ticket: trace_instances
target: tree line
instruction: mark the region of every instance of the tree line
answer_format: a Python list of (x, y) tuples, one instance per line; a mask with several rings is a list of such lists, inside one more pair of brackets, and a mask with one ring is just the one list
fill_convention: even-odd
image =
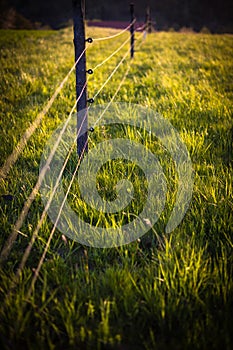
[[(129, 21), (129, 5), (132, 1), (135, 5), (135, 11), (136, 17), (140, 20), (144, 20), (145, 16), (145, 9), (148, 4), (151, 9), (152, 20), (156, 23), (156, 30), (162, 30), (172, 28), (177, 30), (183, 27), (190, 27), (195, 30), (199, 31), (202, 27), (206, 26), (213, 32), (233, 32), (233, 0), (227, 0), (152, 0), (148, 1), (142, 0), (135, 0), (131, 1), (121, 0), (86, 0), (86, 18), (92, 20), (108, 20)], [(72, 0), (48, 0), (44, 1), (38, 0), (1, 0), (1, 4), (0, 8), (2, 16), (12, 9), (20, 16), (33, 23), (39, 22), (50, 26), (53, 28), (58, 28), (66, 24), (72, 16)]]

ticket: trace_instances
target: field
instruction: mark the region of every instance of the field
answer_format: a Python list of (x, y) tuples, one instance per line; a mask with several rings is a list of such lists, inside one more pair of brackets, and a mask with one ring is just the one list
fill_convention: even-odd
[[(141, 238), (129, 244), (113, 248), (97, 248), (85, 246), (71, 240), (56, 229), (34, 286), (31, 282), (53, 226), (49, 216), (45, 219), (24, 268), (15, 276), (29, 242), (44, 209), (41, 196), (37, 194), (7, 258), (0, 264), (0, 340), (2, 349), (175, 349), (231, 349), (233, 345), (233, 177), (232, 165), (233, 143), (233, 92), (232, 85), (233, 77), (232, 36), (188, 33), (151, 33), (139, 48), (141, 34), (137, 33), (135, 58), (131, 62), (129, 57), (103, 89), (94, 104), (109, 103), (130, 63), (130, 70), (114, 101), (137, 104), (154, 109), (174, 126), (189, 151), (195, 175), (192, 199), (188, 210), (179, 226), (168, 235), (163, 231), (173, 206), (177, 185), (174, 165), (166, 152), (158, 146), (158, 141), (146, 133), (127, 130), (137, 142), (153, 142), (152, 151), (157, 151), (168, 180), (168, 191), (164, 213), (155, 225)], [(74, 57), (73, 52), (72, 29), (56, 31), (0, 31), (0, 69), (1, 73), (0, 90), (1, 130), (0, 167), (12, 152), (25, 131), (35, 119), (73, 64)], [(41, 155), (46, 144), (53, 131), (67, 118), (75, 100), (75, 77), (73, 73), (6, 177), (0, 180), (1, 224), (0, 244), (2, 249), (38, 178)], [(144, 174), (132, 164), (117, 161), (112, 165), (107, 164), (99, 178), (103, 191), (102, 195), (111, 200), (112, 183), (117, 183), (117, 177), (122, 175), (125, 166), (135, 187), (136, 200), (132, 206), (138, 216), (147, 194)], [(126, 40), (128, 32), (112, 40), (95, 42), (87, 49), (87, 68), (92, 68), (101, 62)], [(128, 49), (127, 45), (89, 77), (88, 94), (92, 98)], [(89, 144), (91, 148), (101, 140), (119, 137), (123, 131), (119, 128), (99, 128), (89, 135)], [(87, 34), (100, 37), (112, 34), (115, 30), (100, 28), (87, 28)], [(64, 187), (68, 186), (76, 158), (73, 153), (64, 181)], [(92, 222), (98, 221), (98, 214), (87, 207), (82, 215)], [(114, 225), (116, 218), (122, 220), (120, 213), (118, 217), (102, 217), (101, 225)], [(69, 200), (77, 212), (81, 210), (71, 195)], [(71, 193), (79, 192), (75, 183)]]

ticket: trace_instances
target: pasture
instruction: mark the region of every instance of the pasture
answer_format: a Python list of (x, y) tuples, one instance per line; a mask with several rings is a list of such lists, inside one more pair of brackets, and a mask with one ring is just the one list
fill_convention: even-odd
[[(189, 151), (195, 175), (192, 199), (188, 210), (179, 226), (171, 233), (165, 235), (164, 228), (174, 204), (177, 181), (174, 165), (166, 152), (157, 145), (158, 140), (154, 139), (151, 151), (158, 152), (168, 183), (167, 202), (162, 216), (146, 235), (127, 245), (104, 249), (84, 246), (66, 237), (56, 230), (51, 241), (36, 282), (28, 295), (35, 270), (42, 255), (53, 226), (50, 219), (46, 217), (31, 250), (25, 265), (16, 281), (15, 275), (44, 208), (40, 195), (36, 197), (7, 258), (0, 265), (0, 340), (2, 349), (159, 349), (231, 349), (233, 345), (233, 176), (232, 165), (233, 143), (233, 70), (232, 35), (220, 35), (160, 32), (149, 34), (139, 49), (140, 33), (136, 33), (135, 56), (133, 61), (128, 57), (98, 96), (94, 104), (108, 103), (119, 85), (127, 67), (131, 64), (128, 74), (116, 96), (115, 101), (142, 105), (158, 112), (174, 126)], [(1, 166), (15, 148), (22, 135), (45, 105), (74, 62), (72, 28), (58, 31), (0, 31), (0, 94)], [(48, 139), (59, 125), (65, 121), (75, 101), (75, 74), (73, 73), (34, 133), (6, 178), (0, 180), (0, 225), (1, 229), (0, 244), (2, 249), (38, 178), (41, 155)], [(143, 174), (132, 164), (117, 161), (112, 165), (107, 163), (99, 180), (102, 185), (102, 195), (111, 200), (112, 183), (127, 170), (135, 187), (136, 199), (132, 205), (136, 215), (141, 211), (147, 191)], [(87, 68), (92, 68), (101, 62), (124, 42), (129, 34), (125, 33), (116, 39), (90, 44), (87, 51)], [(92, 98), (128, 49), (127, 45), (105, 64), (95, 70), (88, 80), (88, 95)], [(119, 137), (122, 129), (105, 128), (89, 134), (90, 148), (101, 140)], [(95, 37), (107, 36), (117, 31), (103, 28), (87, 28), (87, 35)], [(82, 215), (95, 223), (99, 215), (87, 207)], [(68, 166), (64, 187), (68, 186), (75, 159), (74, 153)], [(133, 138), (140, 141), (143, 130), (138, 133), (131, 132)], [(80, 210), (71, 194), (69, 200), (75, 210)], [(104, 216), (101, 225), (114, 223)], [(150, 136), (145, 134), (141, 142), (147, 142)], [(73, 184), (73, 193), (79, 191)], [(121, 214), (113, 219), (122, 220)]]

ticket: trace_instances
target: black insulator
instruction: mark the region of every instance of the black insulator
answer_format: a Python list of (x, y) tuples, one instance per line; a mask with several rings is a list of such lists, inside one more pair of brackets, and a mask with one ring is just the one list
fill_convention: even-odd
[(92, 43), (93, 41), (93, 39), (89, 37), (90, 38), (88, 38), (85, 40), (89, 43)]
[(87, 100), (87, 102), (92, 103), (94, 103), (94, 99), (92, 98), (91, 98)]

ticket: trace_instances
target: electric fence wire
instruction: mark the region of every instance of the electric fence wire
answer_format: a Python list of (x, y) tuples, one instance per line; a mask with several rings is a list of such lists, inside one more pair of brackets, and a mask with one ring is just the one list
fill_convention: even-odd
[(114, 38), (115, 38), (121, 35), (129, 29), (136, 21), (136, 19), (134, 19), (127, 27), (122, 30), (122, 31), (110, 36), (99, 38), (93, 38), (93, 41), (101, 41), (108, 40)]
[[(60, 180), (69, 158), (72, 152), (75, 142), (75, 140), (70, 150), (60, 173), (56, 182), (55, 187), (49, 200), (46, 205), (36, 229), (33, 234), (30, 242), (21, 261), (16, 277), (19, 277), (24, 267), (31, 250), (33, 244), (38, 234), (40, 227), (41, 227), (51, 202)], [(101, 119), (115, 98), (126, 78), (130, 69), (131, 65), (129, 65), (118, 87), (110, 101), (105, 109), (94, 125)], [(39, 272), (50, 244), (51, 238), (46, 245), (47, 248), (42, 257), (42, 260), (38, 267), (35, 271), (37, 271), (34, 276), (34, 280), (33, 281), (29, 292), (31, 292), (39, 273)], [(116, 71), (124, 60), (125, 55), (111, 74), (108, 81)], [(78, 100), (81, 96), (86, 86), (84, 86), (82, 91), (75, 104), (71, 111), (70, 116), (71, 116), (77, 104)], [(63, 133), (68, 123), (68, 120), (62, 129)], [(81, 159), (80, 157), (75, 174), (77, 172)], [(56, 221), (56, 224), (54, 230), (55, 231), (59, 218), (61, 214), (60, 214)], [(102, 89), (100, 89), (95, 96), (99, 94)], [(82, 126), (82, 124), (78, 130), (78, 135)], [(72, 183), (71, 183), (68, 190), (67, 197)], [(61, 213), (62, 209), (58, 212)], [(51, 233), (52, 237), (53, 235), (52, 231)], [(87, 112), (85, 116), (86, 119)], [(63, 204), (62, 208), (65, 205)], [(20, 231), (18, 230), (17, 234)], [(76, 141), (76, 136), (75, 139)], [(84, 148), (85, 150), (85, 145)]]
[[(131, 67), (131, 65), (128, 65), (128, 67), (123, 78), (122, 79), (118, 87), (110, 101), (102, 113), (97, 119), (93, 125), (93, 129), (96, 126), (103, 117), (105, 113), (112, 103), (120, 89), (124, 82), (128, 74)], [(138, 47), (139, 49), (143, 43), (143, 39), (142, 41)], [(143, 37), (143, 33), (142, 32), (141, 37)], [(130, 50), (127, 52), (128, 53)]]
[[(26, 145), (28, 141), (40, 124), (45, 115), (46, 115), (53, 104), (56, 98), (64, 86), (69, 77), (75, 68), (77, 64), (87, 49), (86, 47), (65, 77), (56, 90), (50, 99), (47, 104), (43, 109), (37, 116), (34, 121), (25, 132), (11, 154), (6, 160), (0, 170), (0, 179), (5, 179), (13, 165), (15, 164)], [(132, 24), (136, 21), (136, 19), (128, 25), (125, 29), (118, 33), (114, 35), (108, 37), (92, 39), (95, 41), (105, 40), (109, 39), (114, 38), (122, 34), (129, 29)], [(105, 60), (94, 68), (95, 69), (100, 66), (106, 62), (124, 46), (130, 39), (127, 39), (117, 51), (111, 55)]]
[[(105, 86), (115, 73), (122, 63), (123, 63), (131, 49), (131, 47), (130, 47), (122, 58), (112, 72), (108, 77), (104, 83), (101, 87), (93, 97), (93, 100), (95, 100), (95, 99), (99, 94)], [(142, 33), (140, 37), (143, 37), (144, 33)], [(140, 46), (141, 48), (141, 45)]]
[[(19, 277), (25, 265), (31, 251), (33, 245), (38, 235), (40, 229), (44, 221), (57, 189), (60, 183), (62, 176), (67, 164), (76, 144), (76, 142), (82, 127), (85, 119), (86, 119), (87, 111), (81, 125), (76, 135), (69, 151), (59, 174), (56, 180), (56, 182), (51, 194), (46, 204), (41, 216), (33, 233), (30, 241), (27, 247), (21, 260), (21, 262), (17, 271), (16, 277)], [(60, 133), (59, 138), (60, 138), (59, 143), (61, 142), (61, 138), (69, 122), (73, 112), (71, 110), (71, 112), (62, 130), (63, 130), (62, 135)], [(86, 83), (83, 88), (80, 96), (82, 95), (86, 85)]]
[[(63, 127), (58, 139), (49, 157), (49, 162), (47, 161), (40, 174), (40, 177), (33, 191), (34, 196), (30, 196), (30, 199), (26, 203), (22, 212), (19, 218), (14, 227), (12, 234), (16, 235), (15, 240), (17, 235), (21, 228), (24, 220), (35, 197), (39, 190), (41, 183), (42, 179), (44, 176), (43, 169), (47, 169), (52, 159), (60, 141), (63, 134), (66, 128), (78, 101), (76, 101), (64, 126)], [(18, 276), (23, 268), (30, 253), (32, 247), (45, 218), (48, 210), (51, 203), (57, 187), (58, 187), (61, 177), (65, 167), (62, 167), (61, 171), (58, 177), (58, 180), (55, 185), (55, 189), (52, 193), (48, 201), (40, 219), (34, 232), (33, 233), (31, 240), (27, 248), (23, 257), (18, 271)], [(117, 90), (110, 102), (111, 104), (123, 83), (128, 73), (129, 67), (124, 75), (123, 79), (119, 85)], [(121, 60), (109, 76), (108, 81), (112, 77), (123, 62), (126, 55), (125, 54), (122, 60)], [(87, 112), (84, 117), (81, 125), (78, 131), (77, 138), (81, 128), (86, 118)], [(97, 97), (101, 90), (100, 88), (94, 97)], [(105, 81), (102, 86), (106, 86), (106, 81)], [(83, 92), (85, 87), (83, 89), (79, 98), (80, 98)], [(102, 114), (98, 121), (102, 118), (103, 114)], [(125, 53), (128, 54), (129, 50)], [(97, 124), (95, 122), (94, 126)], [(67, 163), (68, 159), (65, 162)]]
[[(140, 49), (142, 45), (145, 41), (144, 31), (143, 31), (140, 36), (138, 40), (142, 39), (140, 44), (138, 45), (138, 49)], [(145, 24), (144, 27), (146, 27)]]
[(4, 180), (7, 176), (9, 172), (12, 167), (16, 162), (27, 144), (28, 141), (40, 124), (45, 115), (46, 115), (53, 104), (56, 98), (64, 86), (69, 77), (84, 54), (87, 49), (87, 46), (80, 55), (72, 67), (63, 80), (57, 88), (52, 96), (46, 105), (41, 112), (40, 112), (32, 123), (27, 130), (26, 130), (18, 143), (11, 154), (8, 157), (4, 163), (0, 170), (0, 179)]
[[(0, 261), (6, 260), (12, 247), (12, 246), (16, 239), (25, 219), (34, 200), (40, 189), (41, 181), (47, 170), (51, 162), (59, 143), (69, 121), (86, 86), (84, 86), (82, 91), (80, 95), (77, 99), (61, 132), (62, 132), (57, 141), (45, 165), (40, 174), (40, 177), (37, 182), (27, 200), (24, 204), (24, 206), (18, 219), (13, 228), (12, 232), (4, 246), (1, 252), (0, 257)], [(129, 51), (129, 49), (122, 59), (115, 68), (101, 87), (94, 96), (93, 100), (98, 96), (104, 87), (111, 78), (115, 73), (125, 59)], [(83, 55), (86, 50), (86, 48), (81, 54), (71, 69), (68, 74), (70, 75), (74, 69), (76, 65)], [(116, 51), (123, 47), (124, 42)], [(107, 59), (110, 59), (111, 54)], [(69, 78), (67, 77), (66, 81)]]
[[(20, 264), (17, 272), (16, 277), (19, 277), (25, 265), (31, 251), (33, 245), (38, 235), (40, 229), (44, 221), (57, 189), (60, 183), (60, 181), (69, 159), (76, 144), (77, 139), (79, 135), (84, 122), (86, 119), (88, 112), (89, 107), (86, 111), (86, 112), (78, 131), (76, 135), (69, 151), (64, 162), (60, 172), (56, 180), (56, 181), (55, 185), (42, 213), (41, 216), (33, 233), (30, 241), (25, 251)], [(85, 148), (87, 146), (84, 146), (84, 150)], [(80, 160), (77, 161), (80, 162)]]
[(93, 97), (93, 100), (95, 100), (95, 98), (99, 95), (102, 90), (106, 85), (118, 69), (124, 61), (126, 58), (131, 49), (131, 47), (125, 54), (122, 59), (121, 59), (117, 65), (105, 81), (100, 88)]
[(135, 32), (140, 31), (142, 31), (146, 29), (147, 25), (146, 24), (142, 25), (142, 26), (135, 29)]
[(39, 275), (39, 273), (43, 263), (48, 250), (55, 231), (63, 208), (66, 201), (77, 172), (81, 162), (82, 157), (84, 153), (84, 151), (87, 145), (88, 140), (84, 143), (84, 147), (81, 155), (79, 159), (78, 160), (75, 170), (73, 174), (66, 193), (59, 210), (58, 214), (51, 232), (43, 252), (36, 269), (34, 270), (34, 274), (32, 280), (29, 290), (27, 294), (27, 298), (30, 298), (30, 296), (32, 292), (37, 279)]
[(94, 71), (105, 63), (115, 55), (129, 42), (131, 38), (129, 38), (131, 37), (127, 38), (127, 40), (126, 40), (110, 55), (104, 60), (100, 63), (96, 65), (93, 69), (93, 71)]
[[(86, 141), (81, 155), (78, 161), (77, 165), (73, 174), (65, 196), (59, 209), (59, 211), (53, 227), (49, 237), (42, 255), (40, 259), (36, 269), (35, 269), (33, 278), (28, 292), (27, 297), (29, 298), (32, 292), (39, 274), (41, 268), (48, 250), (59, 220), (65, 203), (66, 201), (72, 185), (81, 162), (84, 151), (86, 147), (88, 141)], [(132, 64), (132, 62), (128, 67), (123, 77), (114, 94), (109, 102), (98, 119), (95, 121), (94, 125), (95, 127), (100, 120), (101, 120), (108, 109), (113, 102), (116, 96), (124, 82), (128, 74)], [(140, 48), (144, 41), (142, 40), (139, 47)], [(87, 115), (87, 111), (84, 117), (85, 119)], [(142, 38), (143, 36), (143, 32), (141, 36)], [(80, 130), (81, 128), (83, 126), (80, 126)]]
[[(87, 140), (84, 146), (83, 151), (79, 159), (73, 174), (67, 190), (64, 198), (59, 209), (58, 215), (57, 216), (53, 227), (45, 247), (36, 269), (35, 269), (33, 278), (27, 295), (27, 298), (29, 298), (32, 292), (39, 274), (41, 268), (48, 250), (52, 239), (54, 234), (64, 206), (73, 183), (80, 165), (82, 157), (88, 141)], [(128, 65), (128, 67), (123, 77), (114, 94), (104, 110), (101, 115), (97, 120), (95, 123), (95, 126), (99, 120), (103, 118), (104, 115), (110, 106), (113, 102), (116, 96), (124, 82), (128, 74), (131, 67), (131, 65)]]
[(87, 84), (87, 82), (83, 87), (83, 88), (80, 94), (76, 100), (67, 119), (55, 144), (46, 162), (40, 173), (40, 176), (37, 181), (27, 200), (25, 202), (22, 210), (19, 217), (16, 222), (14, 226), (11, 234), (8, 238), (1, 252), (0, 257), (0, 261), (2, 261), (6, 260), (13, 245), (19, 233), (25, 219), (34, 200), (39, 191), (41, 184), (41, 182), (47, 171), (55, 153), (58, 146), (65, 131), (70, 119), (72, 115), (73, 114), (78, 102), (82, 95)]
[[(7, 159), (0, 170), (0, 179), (5, 179), (13, 165), (15, 164), (19, 156), (22, 152), (26, 145), (29, 139), (35, 131), (41, 122), (43, 118), (48, 112), (56, 98), (64, 86), (70, 75), (83, 55), (87, 48), (85, 48), (79, 57), (65, 77), (58, 87), (55, 91), (53, 95), (50, 99), (47, 104), (42, 111), (38, 115), (34, 121), (30, 126), (25, 132), (23, 136), (20, 140), (10, 156)], [(130, 39), (129, 37), (118, 49), (102, 62), (95, 67), (93, 71), (104, 64), (106, 62), (118, 52)], [(135, 21), (135, 19), (131, 24), (122, 31), (121, 32), (109, 37), (93, 39), (96, 41), (105, 40), (108, 38), (113, 38), (118, 36), (125, 32)]]
[(96, 127), (96, 126), (103, 117), (105, 113), (108, 109), (112, 103), (120, 89), (124, 82), (129, 72), (131, 66), (129, 65), (126, 71), (124, 76), (121, 81), (118, 87), (110, 101), (107, 105), (106, 107), (102, 113), (99, 117), (95, 122), (93, 125), (93, 128)]

